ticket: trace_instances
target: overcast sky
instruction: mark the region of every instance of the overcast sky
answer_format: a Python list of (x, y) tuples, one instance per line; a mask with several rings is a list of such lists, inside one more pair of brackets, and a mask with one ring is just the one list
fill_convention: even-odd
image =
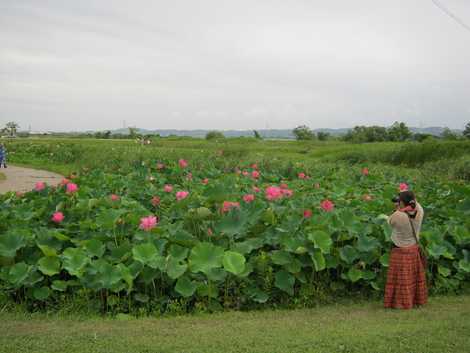
[[(0, 124), (14, 120), (24, 129), (60, 131), (119, 128), (124, 125), (152, 129), (236, 129), (291, 128), (301, 124), (316, 128), (324, 127), (337, 128), (365, 124), (389, 125), (395, 121), (404, 121), (411, 126), (447, 126), (461, 129), (470, 119), (470, 31), (445, 14), (430, 0), (334, 0), (230, 0), (114, 1), (66, 0), (0, 0)], [(439, 0), (465, 23), (470, 24), (470, 0)]]

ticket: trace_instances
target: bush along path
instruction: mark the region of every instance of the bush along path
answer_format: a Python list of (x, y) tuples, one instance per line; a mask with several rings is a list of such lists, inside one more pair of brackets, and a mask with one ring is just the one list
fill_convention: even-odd
[(45, 182), (49, 185), (57, 185), (64, 178), (58, 174), (46, 171), (32, 169), (8, 165), (9, 168), (1, 169), (2, 174), (5, 175), (5, 180), (0, 180), (0, 195), (10, 191), (21, 192), (31, 191), (35, 186), (37, 182)]

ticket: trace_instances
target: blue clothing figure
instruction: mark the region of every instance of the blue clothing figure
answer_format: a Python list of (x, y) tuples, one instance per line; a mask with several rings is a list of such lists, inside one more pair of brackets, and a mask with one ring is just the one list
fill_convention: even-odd
[(4, 168), (7, 168), (6, 162), (7, 158), (7, 151), (4, 145), (2, 144), (0, 144), (0, 169), (3, 165)]

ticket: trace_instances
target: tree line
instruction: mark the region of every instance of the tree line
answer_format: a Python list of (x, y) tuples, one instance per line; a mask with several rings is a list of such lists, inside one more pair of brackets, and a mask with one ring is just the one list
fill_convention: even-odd
[[(422, 133), (413, 133), (404, 122), (396, 122), (389, 127), (377, 126), (356, 126), (343, 135), (335, 137), (326, 132), (315, 132), (305, 125), (298, 126), (291, 131), (297, 140), (316, 140), (323, 141), (333, 139), (356, 143), (372, 142), (403, 141), (422, 141), (428, 138), (437, 138), (434, 135)], [(110, 130), (90, 133), (73, 134), (73, 137), (84, 138), (111, 139), (132, 139), (147, 140), (160, 135), (145, 135), (139, 134), (137, 128), (130, 127), (128, 134), (113, 134)], [(446, 140), (470, 139), (470, 121), (461, 135), (454, 132), (450, 128), (445, 128), (439, 137)], [(9, 137), (28, 137), (28, 132), (18, 132), (20, 127), (16, 122), (10, 121), (0, 130), (1, 134), (5, 134)], [(206, 134), (206, 140), (219, 140), (225, 138), (224, 134), (220, 131), (212, 130)], [(262, 139), (261, 134), (255, 130), (253, 132), (255, 139)]]
[[(375, 142), (387, 142), (418, 141), (420, 142), (428, 138), (435, 138), (435, 135), (423, 133), (413, 133), (404, 122), (396, 122), (389, 127), (377, 126), (356, 126), (345, 134), (335, 138), (343, 141), (356, 143)], [(293, 134), (297, 140), (314, 140), (316, 139), (322, 141), (334, 138), (331, 135), (325, 132), (313, 132), (309, 127), (302, 125), (292, 130)], [(466, 126), (462, 135), (457, 134), (448, 128), (445, 128), (439, 137), (446, 140), (470, 139), (470, 121)]]

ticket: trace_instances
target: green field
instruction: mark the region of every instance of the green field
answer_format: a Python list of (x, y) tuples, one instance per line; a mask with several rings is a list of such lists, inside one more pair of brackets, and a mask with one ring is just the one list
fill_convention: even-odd
[(171, 159), (186, 158), (190, 155), (193, 160), (205, 160), (220, 151), (224, 151), (224, 159), (231, 164), (250, 160), (269, 161), (274, 164), (281, 164), (289, 162), (301, 163), (307, 166), (322, 163), (344, 163), (348, 164), (367, 163), (381, 164), (405, 167), (419, 174), (438, 174), (446, 177), (470, 180), (470, 141), (439, 141), (429, 140), (423, 143), (408, 143), (390, 142), (355, 144), (336, 141), (324, 141), (259, 140), (251, 138), (234, 138), (217, 141), (209, 141), (193, 138), (153, 138), (151, 146), (141, 146), (133, 140), (111, 140), (51, 138), (31, 138), (9, 142), (6, 147), (14, 154), (9, 158), (17, 164), (44, 168), (66, 174), (83, 166), (92, 167), (96, 166), (103, 167), (119, 162), (126, 164), (135, 159), (146, 159), (160, 157)]
[[(127, 140), (59, 139), (29, 139), (10, 141), (7, 146), (11, 163), (59, 172), (70, 179), (56, 189), (45, 185), (23, 195), (12, 193), (0, 196), (0, 297), (1, 347), (7, 352), (149, 351), (208, 352), (224, 350), (238, 352), (465, 352), (470, 302), (467, 292), (470, 281), (470, 204), (469, 167), (470, 143), (463, 141), (430, 141), (423, 143), (389, 143), (349, 144), (335, 141), (321, 142), (279, 141), (244, 138), (209, 141), (187, 138), (155, 138), (148, 147)], [(424, 308), (403, 313), (383, 310), (380, 304), (388, 263), (390, 229), (383, 217), (393, 211), (391, 200), (402, 182), (413, 189), (427, 212), (421, 239), (428, 256), (431, 303)], [(362, 304), (349, 304), (358, 298)]]
[(470, 326), (470, 296), (436, 297), (424, 308), (407, 311), (384, 310), (379, 302), (330, 305), (313, 309), (252, 312), (238, 312), (157, 319), (152, 318), (134, 319), (124, 321), (116, 319), (104, 319), (100, 317), (60, 317), (41, 314), (0, 314), (0, 352), (11, 353), (64, 353), (85, 352), (89, 353), (166, 352), (208, 353), (212, 352), (289, 353), (299, 352), (332, 353), (463, 353), (470, 352), (469, 338)]

